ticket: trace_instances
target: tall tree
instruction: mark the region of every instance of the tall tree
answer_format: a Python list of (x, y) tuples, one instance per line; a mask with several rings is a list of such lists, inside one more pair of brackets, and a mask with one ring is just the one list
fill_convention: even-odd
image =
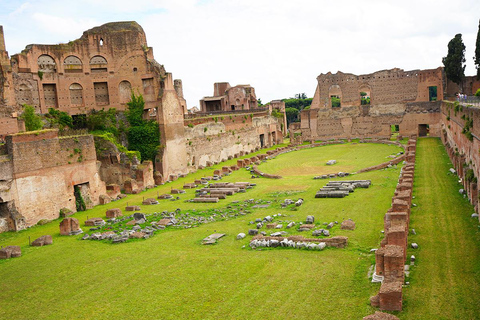
[(477, 79), (480, 79), (480, 19), (479, 21), (479, 29), (477, 35), (476, 44), (475, 55), (474, 60), (477, 71)]
[(465, 56), (465, 46), (463, 43), (461, 34), (457, 34), (448, 44), (448, 51), (447, 56), (442, 59), (442, 61), (445, 67), (445, 71), (447, 78), (457, 84), (462, 88), (463, 82), (465, 76), (464, 72), (465, 68), (464, 62), (466, 61)]

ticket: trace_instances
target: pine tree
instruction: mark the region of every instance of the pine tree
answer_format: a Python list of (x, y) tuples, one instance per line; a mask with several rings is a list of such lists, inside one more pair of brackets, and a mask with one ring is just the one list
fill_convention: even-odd
[(474, 61), (477, 71), (477, 79), (480, 79), (480, 19), (479, 22), (479, 29), (477, 34), (476, 45)]
[(445, 67), (445, 72), (448, 79), (461, 86), (463, 82), (465, 75), (464, 73), (465, 69), (465, 46), (463, 43), (461, 34), (457, 34), (448, 44), (448, 51), (447, 56), (442, 59), (442, 61)]

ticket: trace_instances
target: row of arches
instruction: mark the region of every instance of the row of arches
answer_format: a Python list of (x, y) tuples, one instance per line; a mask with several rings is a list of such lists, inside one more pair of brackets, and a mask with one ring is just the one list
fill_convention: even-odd
[[(333, 85), (329, 87), (328, 95), (329, 99), (329, 106), (333, 108), (341, 107), (341, 103), (343, 96), (341, 87), (338, 85)], [(358, 97), (361, 105), (370, 105), (371, 97), (371, 90), (370, 86), (363, 84), (358, 89)]]
[[(39, 55), (37, 62), (39, 71), (44, 72), (56, 72), (56, 63), (54, 58), (47, 54)], [(71, 54), (64, 59), (63, 64), (65, 72), (83, 72), (83, 64), (80, 58)], [(100, 55), (95, 55), (90, 59), (89, 64), (92, 71), (107, 71), (107, 66), (108, 64), (106, 58)]]

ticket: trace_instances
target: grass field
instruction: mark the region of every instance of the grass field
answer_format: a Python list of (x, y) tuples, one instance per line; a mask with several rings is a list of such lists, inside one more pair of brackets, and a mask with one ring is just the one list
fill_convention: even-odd
[(417, 151), (417, 163), (415, 173), (414, 194), (417, 198), (412, 201), (419, 206), (412, 208), (410, 227), (416, 229), (417, 235), (409, 235), (409, 243), (416, 242), (420, 245), (418, 250), (409, 249), (408, 255), (414, 254), (417, 258), (416, 265), (411, 274), (411, 286), (404, 291), (405, 303), (405, 311), (398, 316), (402, 319), (480, 319), (480, 232), (478, 220), (470, 217), (473, 212), (473, 208), (469, 203), (458, 191), (462, 186), (457, 182), (458, 178), (449, 173), (448, 169), (452, 167), (444, 148), (439, 139), (433, 138), (424, 138), (419, 140)]
[[(373, 184), (369, 189), (359, 189), (344, 199), (314, 199), (314, 193), (328, 181), (312, 179), (313, 175), (334, 171), (352, 171), (341, 166), (349, 166), (354, 170), (385, 162), (388, 156), (401, 150), (396, 146), (365, 144), (347, 144), (321, 147), (284, 154), (260, 166), (262, 171), (286, 175), (281, 180), (252, 179), (246, 170), (237, 171), (222, 181), (253, 181), (258, 185), (246, 193), (234, 195), (216, 204), (196, 204), (179, 201), (163, 201), (158, 205), (141, 207), (144, 213), (190, 209), (223, 208), (233, 201), (241, 201), (252, 198), (272, 201), (270, 208), (253, 210), (249, 215), (183, 230), (165, 230), (146, 240), (138, 240), (116, 245), (104, 242), (80, 240), (81, 236), (59, 237), (58, 220), (43, 226), (37, 226), (21, 232), (0, 234), (0, 245), (22, 245), (22, 258), (0, 261), (0, 319), (102, 319), (121, 318), (144, 319), (293, 319), (359, 319), (375, 311), (369, 304), (369, 297), (377, 293), (380, 285), (370, 283), (366, 273), (375, 260), (369, 249), (378, 247), (382, 237), (383, 215), (389, 207), (399, 173), (399, 167), (356, 175), (345, 179), (371, 179)], [(405, 290), (405, 311), (397, 315), (403, 319), (439, 319), (434, 311), (429, 311), (430, 292), (440, 295), (435, 306), (451, 311), (445, 319), (474, 319), (475, 299), (479, 292), (478, 282), (463, 294), (462, 287), (478, 278), (478, 264), (479, 258), (477, 225), (468, 216), (472, 211), (466, 200), (460, 197), (453, 177), (447, 176), (448, 160), (444, 155), (438, 161), (443, 179), (438, 184), (445, 187), (438, 191), (452, 196), (454, 211), (462, 216), (457, 219), (449, 218), (430, 230), (432, 215), (438, 209), (426, 210), (431, 197), (436, 197), (437, 193), (422, 194), (422, 177), (416, 179), (417, 212), (412, 224), (419, 224), (415, 240), (419, 245), (417, 265), (412, 272), (410, 287)], [(349, 246), (344, 249), (328, 248), (322, 251), (308, 251), (292, 249), (273, 249), (253, 250), (248, 247), (249, 238), (235, 241), (236, 234), (249, 231), (250, 221), (277, 213), (287, 214), (286, 221), (303, 221), (307, 215), (314, 215), (319, 228), (326, 222), (351, 218), (358, 224), (356, 231), (342, 231), (337, 224), (330, 234), (349, 236)], [(87, 217), (104, 217), (106, 209), (141, 203), (143, 198), (156, 196), (202, 176), (211, 175), (214, 169), (235, 163), (230, 161), (211, 168), (205, 169), (180, 180), (113, 203), (75, 214), (82, 226)], [(459, 270), (466, 272), (469, 280), (460, 280), (456, 263), (443, 256), (444, 271), (453, 281), (437, 281), (437, 251), (452, 258), (470, 252), (471, 256)], [(54, 236), (54, 245), (38, 248), (28, 246), (28, 238), (34, 239), (46, 233)], [(440, 150), (442, 144), (430, 139), (420, 141), (419, 159), (431, 158), (430, 141)], [(303, 197), (306, 202), (297, 210), (281, 209), (280, 204), (285, 198), (295, 199)], [(202, 246), (200, 240), (214, 232), (227, 233), (216, 245)], [(437, 232), (452, 240), (452, 250), (445, 250), (445, 246), (429, 236), (430, 232)], [(464, 318), (453, 317), (463, 301), (470, 304)], [(439, 302), (453, 300), (448, 294), (454, 294), (457, 302), (448, 307)], [(457, 220), (464, 221), (452, 235), (444, 230), (456, 226)], [(438, 172), (426, 159), (423, 170)], [(338, 165), (326, 167), (325, 161), (336, 158)], [(457, 241), (456, 232), (469, 236), (465, 241)], [(192, 198), (195, 191), (188, 190), (181, 200)], [(458, 242), (465, 252), (455, 252)], [(296, 165), (297, 175), (292, 174), (292, 163)], [(304, 234), (288, 228), (289, 234)], [(428, 250), (430, 240), (435, 249)], [(460, 290), (451, 291), (452, 284)]]

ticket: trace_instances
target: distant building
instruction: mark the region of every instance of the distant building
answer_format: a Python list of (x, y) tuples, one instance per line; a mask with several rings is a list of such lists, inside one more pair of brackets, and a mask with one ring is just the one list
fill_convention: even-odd
[(238, 85), (233, 87), (232, 88), (228, 82), (219, 82), (214, 84), (214, 92), (213, 96), (203, 98), (200, 103), (201, 112), (220, 112), (242, 110), (248, 110), (257, 108), (257, 99), (255, 93), (255, 89), (249, 85)]

